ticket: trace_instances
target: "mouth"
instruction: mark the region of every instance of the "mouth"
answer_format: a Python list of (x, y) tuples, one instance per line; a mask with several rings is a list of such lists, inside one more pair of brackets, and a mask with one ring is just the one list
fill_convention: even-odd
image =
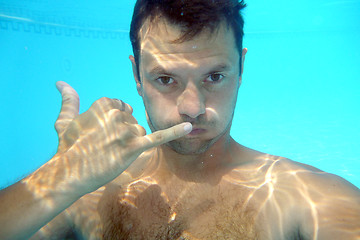
[(202, 134), (206, 132), (206, 130), (202, 128), (193, 128), (192, 130), (188, 135), (192, 136), (196, 136)]

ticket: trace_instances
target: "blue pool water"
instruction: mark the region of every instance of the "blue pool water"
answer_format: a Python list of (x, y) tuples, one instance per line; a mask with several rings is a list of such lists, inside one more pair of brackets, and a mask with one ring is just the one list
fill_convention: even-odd
[[(252, 148), (272, 154), (284, 156), (341, 176), (360, 188), (360, 26), (360, 1), (309, 0), (299, 1), (284, 1), (248, 0), (248, 6), (245, 12), (245, 32), (244, 47), (248, 47), (243, 78), (231, 134), (238, 142)], [(134, 117), (148, 130), (141, 99), (137, 94), (128, 55), (132, 54), (128, 34), (134, 0), (122, 1), (75, 1), (63, 1), (56, 3), (39, 0), (28, 0), (20, 1), (0, 0), (0, 79), (1, 83), (0, 106), (0, 157), (0, 187), (4, 187), (20, 179), (42, 165), (56, 153), (57, 137), (53, 126), (61, 105), (61, 98), (55, 87), (55, 82), (61, 80), (70, 83), (79, 93), (82, 113), (97, 99), (104, 96), (122, 99), (134, 107)]]

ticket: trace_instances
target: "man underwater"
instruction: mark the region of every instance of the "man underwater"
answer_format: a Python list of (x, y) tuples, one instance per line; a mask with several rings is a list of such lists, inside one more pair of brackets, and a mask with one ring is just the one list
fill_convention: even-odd
[(236, 0), (138, 0), (135, 6), (130, 33), (134, 56), (130, 56), (138, 92), (144, 102), (148, 123), (153, 133), (147, 135), (132, 115), (132, 107), (120, 100), (105, 98), (98, 99), (85, 113), (79, 115), (79, 98), (74, 89), (64, 82), (56, 83), (63, 99), (61, 111), (55, 125), (59, 138), (58, 152), (52, 159), (26, 178), (0, 192), (0, 239), (62, 239), (68, 238), (89, 239), (285, 239), (360, 239), (360, 190), (343, 179), (310, 166), (250, 149), (234, 141), (230, 132), (247, 49), (242, 47), (243, 20), (239, 12), (246, 5)]

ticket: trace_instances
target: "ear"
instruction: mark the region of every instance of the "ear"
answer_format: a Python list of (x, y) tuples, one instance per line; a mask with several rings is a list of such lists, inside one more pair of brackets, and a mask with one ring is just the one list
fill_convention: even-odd
[(137, 69), (135, 60), (134, 56), (130, 55), (129, 58), (132, 64), (133, 75), (136, 82), (136, 87), (139, 95), (142, 96), (142, 90), (141, 81), (140, 81)]
[(241, 62), (242, 60), (241, 65), (241, 73), (239, 78), (239, 82), (241, 86), (242, 81), (242, 77), (244, 68), (245, 56), (248, 50), (246, 49), (248, 48), (244, 48), (242, 49), (242, 53)]

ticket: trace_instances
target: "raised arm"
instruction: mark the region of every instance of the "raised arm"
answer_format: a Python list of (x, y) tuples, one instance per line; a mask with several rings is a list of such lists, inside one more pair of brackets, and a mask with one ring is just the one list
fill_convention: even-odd
[(82, 196), (95, 190), (111, 181), (119, 175), (144, 151), (183, 136), (191, 131), (191, 123), (183, 123), (161, 131), (146, 135), (144, 128), (140, 126), (132, 115), (132, 108), (120, 100), (105, 98), (100, 99), (93, 104), (88, 111), (79, 116), (79, 97), (75, 90), (63, 82), (58, 82), (57, 86), (62, 96), (62, 107), (55, 127), (59, 137), (58, 151), (54, 157), (32, 174), (19, 182), (5, 189), (0, 192), (0, 239), (27, 239)]

